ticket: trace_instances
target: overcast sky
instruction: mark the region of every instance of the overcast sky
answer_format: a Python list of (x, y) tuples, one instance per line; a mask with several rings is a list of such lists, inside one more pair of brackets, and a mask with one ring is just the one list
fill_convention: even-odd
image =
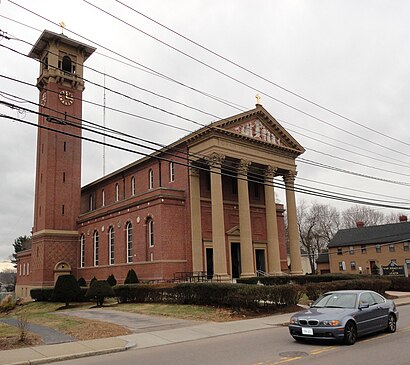
[[(198, 124), (171, 115), (135, 101), (139, 100), (204, 125), (254, 107), (256, 93), (261, 94), (261, 104), (307, 149), (298, 162), (298, 183), (312, 188), (356, 196), (363, 200), (378, 199), (387, 204), (403, 207), (399, 209), (375, 208), (386, 213), (394, 212), (408, 215), (410, 183), (410, 110), (409, 106), (410, 84), (410, 1), (257, 0), (223, 0), (123, 1), (144, 14), (265, 78), (268, 82), (246, 72), (190, 43), (113, 0), (101, 1), (89, 0), (123, 21), (113, 18), (82, 0), (50, 1), (12, 0), (18, 4), (56, 23), (64, 21), (67, 28), (63, 34), (98, 48), (85, 65), (102, 73), (86, 68), (83, 76), (89, 81), (83, 95), (85, 101), (103, 104), (103, 95), (102, 86), (104, 72), (106, 86), (116, 92), (106, 92), (106, 126), (135, 136), (166, 145), (199, 128)], [(13, 251), (12, 243), (19, 235), (30, 235), (33, 219), (36, 140), (37, 128), (1, 117), (0, 141), (0, 260), (8, 257)], [(0, 44), (28, 55), (44, 28), (60, 34), (61, 28), (5, 0), (0, 3), (0, 29), (19, 40), (0, 38)], [(0, 100), (15, 103), (18, 97), (38, 102), (38, 90), (32, 86), (8, 80), (4, 76), (34, 85), (39, 72), (39, 62), (0, 47)], [(103, 175), (103, 153), (101, 145), (83, 141), (82, 184), (87, 184)], [(105, 171), (109, 173), (141, 157), (137, 154), (106, 148)], [(250, 88), (194, 61), (135, 29), (136, 27), (250, 86)], [(103, 124), (103, 108), (84, 102), (83, 119)], [(34, 113), (24, 113), (0, 105), (0, 113), (31, 122), (38, 121)], [(353, 204), (299, 194), (296, 198), (328, 204), (344, 209)], [(144, 88), (205, 112), (197, 111), (153, 95), (128, 84)], [(161, 125), (112, 110), (116, 109), (156, 120), (171, 126)], [(338, 114), (333, 114), (274, 85), (278, 85)], [(173, 82), (144, 71), (144, 66), (177, 81)], [(354, 175), (312, 165), (313, 162), (368, 177)], [(192, 90), (193, 88), (226, 101), (222, 103)], [(19, 103), (24, 107), (37, 110), (31, 103)], [(102, 140), (101, 136), (85, 133), (87, 137)], [(283, 203), (283, 191), (277, 190), (279, 197)], [(151, 152), (134, 146), (134, 151)], [(111, 77), (126, 81), (128, 85), (115, 80)], [(122, 61), (118, 62), (104, 56), (110, 56)]]

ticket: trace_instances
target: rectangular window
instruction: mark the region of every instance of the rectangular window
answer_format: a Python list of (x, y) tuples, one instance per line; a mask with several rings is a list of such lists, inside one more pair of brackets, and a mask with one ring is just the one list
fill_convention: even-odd
[(98, 266), (99, 264), (99, 237), (97, 232), (95, 232), (94, 235), (94, 266)]
[(174, 163), (172, 160), (169, 164), (170, 181), (170, 182), (174, 182), (175, 180), (175, 172)]
[(66, 214), (65, 213), (65, 207), (66, 206), (62, 205), (62, 215)]
[(367, 250), (366, 245), (361, 245), (361, 252), (362, 254), (366, 254), (367, 252)]
[(345, 271), (346, 269), (345, 261), (340, 261), (339, 264), (339, 270), (341, 271)]
[(395, 252), (395, 244), (389, 244), (389, 252)]
[(409, 251), (409, 242), (404, 242), (403, 245), (403, 251)]
[(355, 247), (351, 246), (349, 248), (349, 254), (352, 255), (354, 254), (354, 248)]
[(351, 261), (350, 264), (351, 270), (354, 271), (356, 270), (356, 262), (355, 261)]
[(238, 186), (237, 179), (235, 178), (231, 178), (231, 186), (232, 194), (237, 195), (238, 193)]
[(381, 253), (381, 246), (382, 245), (378, 244), (374, 247), (376, 247), (376, 253)]
[(338, 249), (337, 247), (337, 255), (342, 255), (343, 254), (342, 250), (343, 249), (339, 247)]
[(120, 184), (116, 183), (115, 188), (115, 201), (119, 201), (119, 185)]
[(132, 224), (130, 223), (128, 223), (126, 229), (127, 247), (127, 263), (131, 263), (133, 261), (132, 250)]
[(85, 236), (83, 235), (81, 235), (80, 240), (80, 266), (82, 269), (85, 265)]
[(114, 229), (112, 228), (110, 228), (109, 233), (109, 259), (110, 265), (113, 265), (114, 263)]
[(258, 183), (254, 183), (254, 197), (258, 199), (260, 198), (260, 192), (259, 187), (260, 187)]

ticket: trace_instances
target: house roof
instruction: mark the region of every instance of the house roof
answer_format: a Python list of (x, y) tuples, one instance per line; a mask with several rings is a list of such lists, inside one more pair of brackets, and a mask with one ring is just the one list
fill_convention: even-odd
[(351, 246), (365, 244), (379, 244), (393, 242), (398, 242), (410, 240), (410, 222), (399, 222), (401, 223), (396, 223), (365, 227), (347, 229), (339, 230), (329, 243), (328, 247), (336, 247)]

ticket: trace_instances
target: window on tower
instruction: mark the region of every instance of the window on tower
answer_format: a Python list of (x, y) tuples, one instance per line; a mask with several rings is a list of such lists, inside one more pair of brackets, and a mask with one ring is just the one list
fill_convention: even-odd
[(72, 71), (72, 62), (70, 57), (66, 55), (62, 59), (61, 68), (64, 72), (68, 72), (71, 73)]

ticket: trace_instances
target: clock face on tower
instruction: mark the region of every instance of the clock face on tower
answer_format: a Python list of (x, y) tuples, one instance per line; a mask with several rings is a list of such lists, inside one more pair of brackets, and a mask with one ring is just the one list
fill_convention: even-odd
[(59, 99), (62, 104), (67, 105), (72, 105), (74, 101), (74, 97), (72, 93), (66, 90), (61, 90), (59, 94)]

